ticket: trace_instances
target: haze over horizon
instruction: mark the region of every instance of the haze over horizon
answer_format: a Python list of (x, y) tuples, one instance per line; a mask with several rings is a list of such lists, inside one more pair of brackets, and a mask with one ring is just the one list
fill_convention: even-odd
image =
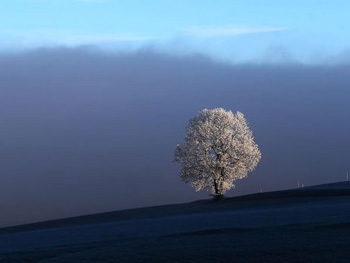
[[(197, 193), (178, 178), (179, 168), (173, 161), (175, 146), (182, 140), (188, 120), (204, 108), (222, 107), (228, 110), (244, 112), (263, 156), (256, 170), (245, 179), (238, 181), (237, 187), (229, 192), (229, 196), (259, 192), (295, 188), (299, 180), (304, 186), (345, 180), (350, 158), (349, 88), (350, 76), (349, 36), (344, 33), (349, 25), (345, 10), (349, 3), (345, 1), (336, 1), (339, 5), (313, 1), (304, 4), (300, 1), (282, 7), (275, 1), (266, 1), (264, 5), (252, 2), (222, 1), (216, 3), (189, 1), (182, 5), (175, 1), (166, 5), (161, 1), (147, 5), (138, 5), (135, 1), (15, 0), (6, 3), (6, 9), (0, 9), (3, 22), (0, 27), (0, 205), (3, 215), (0, 219), (0, 226), (4, 226), (106, 211), (162, 204), (186, 202), (209, 197), (207, 192)], [(330, 19), (323, 19), (326, 11)]]

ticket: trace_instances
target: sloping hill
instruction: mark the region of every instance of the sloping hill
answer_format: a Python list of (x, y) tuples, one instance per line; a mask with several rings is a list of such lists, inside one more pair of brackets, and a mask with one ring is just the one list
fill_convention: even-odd
[(350, 255), (348, 248), (350, 244), (350, 184), (347, 182), (337, 183), (284, 191), (256, 194), (224, 199), (218, 202), (203, 200), (185, 204), (169, 205), (112, 212), (44, 222), (0, 229), (0, 262), (38, 262), (43, 263), (68, 262), (221, 262), (266, 262), (348, 262)]
[(130, 220), (152, 218), (164, 216), (171, 216), (185, 214), (204, 213), (236, 209), (259, 207), (263, 208), (268, 206), (285, 205), (297, 202), (311, 202), (321, 198), (345, 196), (350, 196), (350, 182), (338, 182), (336, 183), (325, 184), (295, 189), (260, 193), (228, 198), (225, 198), (219, 201), (214, 201), (211, 199), (195, 201), (190, 203), (158, 206), (132, 209), (94, 214), (35, 223), (3, 228), (0, 228), (0, 234), (11, 233), (41, 229), (62, 227), (87, 224), (104, 223), (109, 222)]

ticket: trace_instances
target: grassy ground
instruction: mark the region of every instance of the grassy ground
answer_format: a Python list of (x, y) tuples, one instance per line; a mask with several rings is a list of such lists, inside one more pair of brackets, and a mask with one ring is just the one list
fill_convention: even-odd
[(219, 202), (202, 201), (186, 204), (154, 207), (114, 212), (16, 227), (1, 229), (0, 240), (0, 262), (36, 262), (40, 263), (71, 262), (231, 262), (349, 262), (350, 254), (350, 188), (348, 183), (261, 194), (223, 200)]

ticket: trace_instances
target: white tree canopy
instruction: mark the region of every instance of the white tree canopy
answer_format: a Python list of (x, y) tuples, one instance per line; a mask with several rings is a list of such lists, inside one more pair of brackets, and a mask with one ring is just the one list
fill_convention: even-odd
[(234, 187), (234, 181), (247, 177), (247, 173), (254, 170), (261, 158), (261, 154), (256, 143), (254, 141), (253, 135), (243, 114), (239, 112), (235, 114), (231, 111), (227, 111), (221, 108), (216, 108), (211, 110), (205, 109), (200, 112), (198, 116), (190, 119), (184, 139), (186, 141), (182, 144), (178, 144), (175, 153), (175, 161), (181, 165), (181, 169), (180, 176), (183, 181), (192, 185), (196, 191), (205, 189), (211, 192), (215, 196), (220, 196), (224, 195), (226, 191)]

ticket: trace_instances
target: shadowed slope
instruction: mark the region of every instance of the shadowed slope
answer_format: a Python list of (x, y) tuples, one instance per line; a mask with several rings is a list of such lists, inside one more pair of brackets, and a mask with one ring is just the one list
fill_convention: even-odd
[(62, 263), (97, 262), (111, 263), (122, 262), (216, 262), (256, 262), (348, 262), (349, 257), (350, 233), (350, 201), (349, 182), (290, 190), (250, 195), (224, 199), (220, 201), (205, 200), (184, 204), (161, 206), (120, 211), (77, 217), (1, 229), (0, 240), (0, 262)]
[(286, 206), (290, 204), (298, 203), (311, 202), (322, 199), (328, 199), (333, 197), (350, 196), (350, 182), (340, 182), (336, 183), (326, 184), (296, 189), (270, 192), (253, 194), (229, 198), (225, 198), (219, 201), (214, 201), (211, 199), (195, 201), (190, 203), (149, 207), (109, 212), (82, 216), (48, 221), (4, 228), (0, 229), (0, 234), (13, 233), (25, 231), (80, 225), (132, 220), (162, 217), (169, 216), (216, 212), (247, 208), (265, 208), (273, 206)]

